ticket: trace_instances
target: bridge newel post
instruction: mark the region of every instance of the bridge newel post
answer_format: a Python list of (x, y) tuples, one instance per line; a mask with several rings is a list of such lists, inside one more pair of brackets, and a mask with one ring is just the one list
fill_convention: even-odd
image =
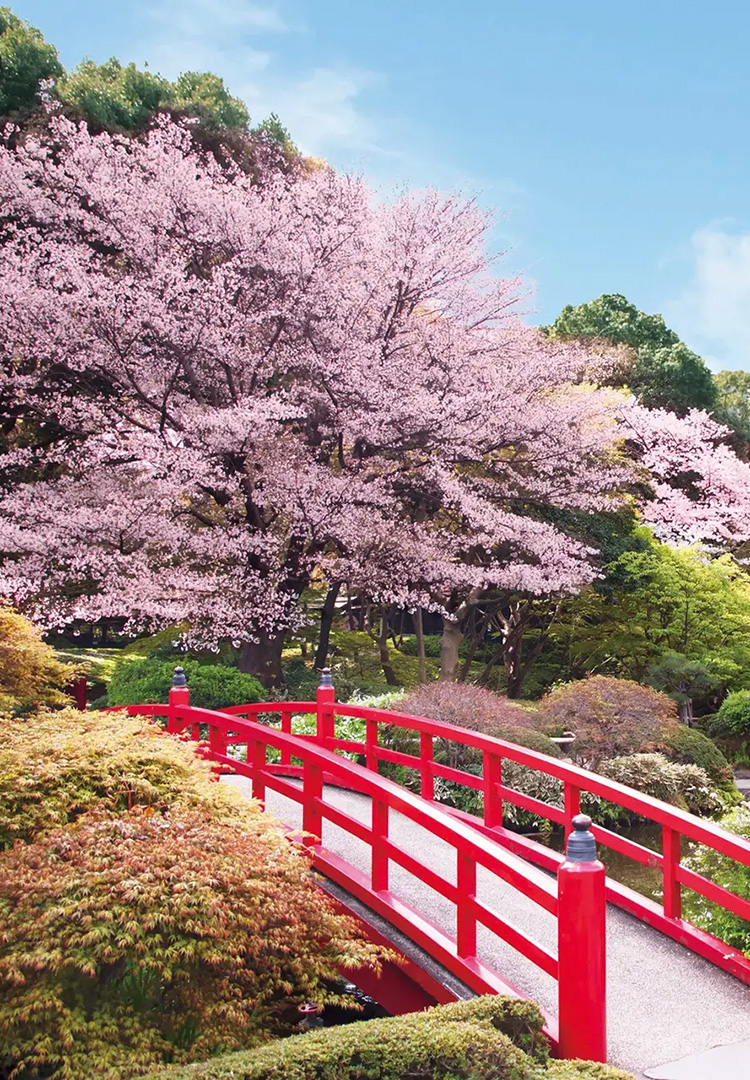
[(180, 707), (190, 706), (190, 694), (184, 669), (177, 665), (174, 670), (171, 687), (169, 691), (169, 710), (167, 718), (167, 731), (171, 733), (177, 733), (180, 729), (176, 710)]
[(597, 860), (596, 843), (590, 829), (592, 822), (587, 816), (579, 814), (572, 821), (573, 830), (567, 840), (566, 858), (558, 870), (558, 949), (559, 1049), (560, 1057), (607, 1062), (606, 1016), (606, 924), (605, 867)]
[(335, 691), (332, 680), (330, 668), (323, 668), (321, 674), (320, 683), (317, 692), (317, 740), (324, 744), (335, 736), (335, 721), (334, 717)]

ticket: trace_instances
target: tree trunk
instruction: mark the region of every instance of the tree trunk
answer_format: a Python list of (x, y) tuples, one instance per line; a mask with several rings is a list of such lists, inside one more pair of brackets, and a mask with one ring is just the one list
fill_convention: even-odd
[(678, 702), (678, 720), (691, 728), (694, 717), (693, 710), (693, 700), (689, 698), (686, 700)]
[(521, 611), (521, 605), (517, 602), (510, 602), (508, 616), (502, 620), (503, 653), (503, 659), (507, 674), (507, 697), (514, 700), (520, 696), (526, 672), (522, 662), (524, 623)]
[(441, 639), (441, 658), (440, 681), (456, 681), (459, 671), (459, 651), (463, 638), (460, 622), (454, 619), (443, 618), (443, 631)]
[(257, 642), (247, 642), (243, 644), (239, 660), (239, 670), (254, 675), (267, 690), (283, 685), (283, 674), (281, 664), (281, 657), (286, 634), (282, 631), (275, 634), (269, 634), (264, 631), (259, 631)]
[(340, 583), (336, 583), (329, 588), (321, 613), (320, 630), (320, 636), (313, 667), (317, 670), (326, 668), (330, 641), (330, 635), (334, 619), (336, 602), (340, 588)]
[(423, 622), (423, 616), (422, 609), (418, 608), (414, 615), (414, 621), (417, 645), (418, 669), (418, 677), (420, 683), (426, 683), (427, 679), (426, 657), (425, 650)]
[(381, 616), (380, 630), (376, 640), (378, 644), (381, 666), (388, 686), (398, 686), (399, 682), (391, 665), (390, 656), (388, 645), (389, 631), (389, 609), (383, 609)]

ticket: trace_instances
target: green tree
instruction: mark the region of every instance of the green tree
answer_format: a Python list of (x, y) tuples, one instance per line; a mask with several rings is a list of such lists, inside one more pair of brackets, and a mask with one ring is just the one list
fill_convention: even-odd
[(60, 76), (63, 70), (55, 47), (47, 43), (39, 30), (19, 18), (7, 7), (0, 7), (0, 115), (6, 115), (32, 109), (36, 103), (40, 81)]
[(101, 66), (88, 59), (82, 61), (74, 71), (63, 76), (57, 83), (57, 93), (63, 101), (75, 106), (92, 126), (101, 129), (131, 131), (138, 127), (152, 114), (171, 100), (171, 86), (168, 81), (147, 71), (140, 71), (133, 63), (123, 66), (119, 60), (113, 57)]
[(172, 104), (174, 108), (198, 117), (207, 127), (247, 129), (249, 122), (249, 114), (243, 102), (229, 93), (222, 78), (210, 72), (186, 72), (179, 76), (172, 91)]
[(58, 81), (56, 91), (61, 100), (75, 107), (93, 127), (100, 129), (134, 132), (159, 110), (169, 110), (196, 117), (208, 130), (238, 129), (246, 132), (249, 121), (247, 110), (241, 100), (229, 94), (222, 79), (213, 73), (185, 72), (173, 83), (156, 74), (140, 69), (133, 63), (124, 65), (114, 57), (100, 65), (88, 59)]
[(552, 326), (545, 328), (550, 336), (563, 339), (596, 338), (615, 345), (625, 345), (633, 351), (629, 369), (624, 372), (622, 378), (643, 403), (651, 407), (665, 408), (683, 415), (691, 408), (712, 410), (716, 403), (716, 388), (710, 371), (703, 360), (688, 348), (665, 323), (661, 314), (644, 314), (621, 294), (605, 294), (598, 298), (577, 306), (567, 305)]
[(731, 428), (734, 434), (733, 440), (736, 452), (746, 458), (750, 452), (750, 373), (740, 370), (722, 371), (714, 375), (714, 383), (716, 390), (716, 406), (715, 415), (717, 419)]
[(607, 566), (603, 585), (566, 602), (550, 633), (559, 646), (566, 648), (572, 669), (579, 674), (592, 672), (615, 675), (643, 681), (649, 677), (684, 706), (695, 697), (696, 701), (750, 684), (750, 578), (729, 555), (713, 559), (697, 548), (675, 549), (653, 540), (647, 530), (639, 530), (649, 542), (645, 550), (626, 550)]
[(291, 153), (298, 153), (288, 130), (282, 123), (277, 114), (273, 113), (253, 130), (253, 134), (273, 143), (285, 151)]

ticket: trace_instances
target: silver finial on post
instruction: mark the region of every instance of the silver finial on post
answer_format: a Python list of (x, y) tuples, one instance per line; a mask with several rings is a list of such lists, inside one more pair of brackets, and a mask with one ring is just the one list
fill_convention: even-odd
[(319, 688), (332, 688), (333, 686), (331, 671), (330, 667), (322, 668)]

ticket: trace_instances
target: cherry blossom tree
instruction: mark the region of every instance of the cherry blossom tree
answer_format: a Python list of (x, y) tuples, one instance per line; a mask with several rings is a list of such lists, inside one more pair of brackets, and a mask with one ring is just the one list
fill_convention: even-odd
[(52, 116), (48, 133), (0, 148), (0, 281), (4, 303), (0, 345), (4, 374), (0, 410), (7, 439), (0, 504), (0, 589), (44, 627), (125, 614), (132, 632), (186, 621), (192, 642), (210, 647), (222, 638), (242, 643), (242, 667), (278, 683), (283, 638), (300, 620), (299, 596), (319, 576), (385, 603), (438, 610), (445, 618), (449, 675), (466, 611), (487, 588), (556, 595), (577, 591), (596, 575), (591, 547), (549, 523), (550, 507), (592, 511), (614, 507), (640, 484), (653, 518), (735, 539), (749, 531), (748, 471), (722, 443), (723, 430), (699, 413), (683, 420), (645, 410), (594, 383), (595, 359), (579, 346), (550, 341), (519, 321), (522, 285), (495, 277), (484, 243), (490, 220), (469, 201), (431, 193), (378, 204), (361, 181), (321, 167), (294, 177), (271, 171), (261, 181), (227, 170), (192, 145), (189, 128), (161, 120), (142, 142), (101, 134)]

